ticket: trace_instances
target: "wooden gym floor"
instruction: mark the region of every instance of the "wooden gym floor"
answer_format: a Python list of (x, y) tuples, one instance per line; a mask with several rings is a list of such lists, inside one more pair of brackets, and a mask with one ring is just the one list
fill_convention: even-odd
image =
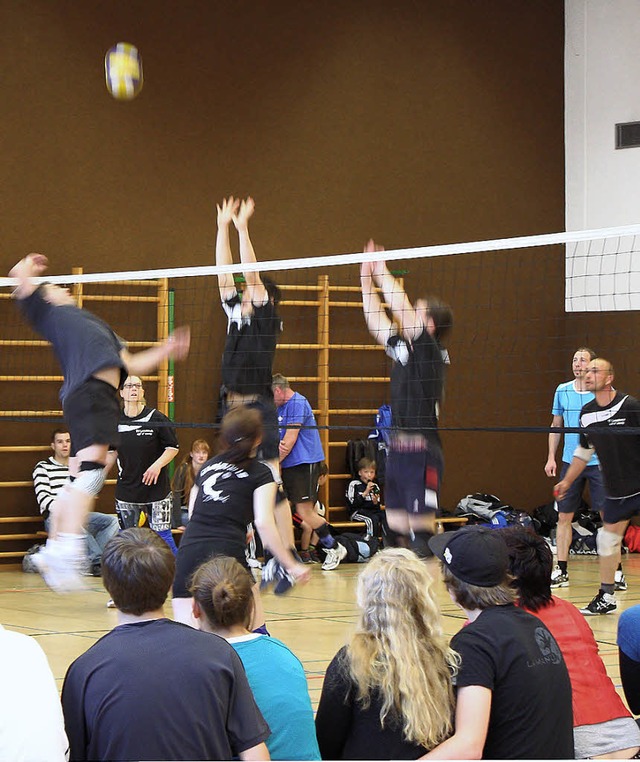
[[(0, 625), (34, 637), (44, 649), (60, 690), (68, 665), (116, 624), (116, 611), (106, 608), (107, 595), (99, 578), (87, 578), (88, 591), (62, 596), (48, 590), (38, 575), (4, 570), (0, 575)], [(326, 666), (335, 653), (345, 642), (356, 620), (355, 583), (360, 566), (356, 564), (343, 564), (333, 572), (322, 572), (318, 565), (313, 565), (311, 582), (281, 598), (269, 593), (263, 596), (268, 626), (272, 635), (284, 641), (301, 660), (306, 670), (312, 704), (317, 707)], [(597, 556), (571, 557), (569, 567), (572, 585), (555, 592), (580, 606), (589, 602), (598, 589)], [(600, 647), (600, 653), (615, 684), (621, 694), (616, 643), (617, 613), (604, 616), (588, 618)], [(617, 593), (620, 611), (640, 602), (640, 555), (630, 554), (622, 559), (629, 590)], [(447, 634), (453, 635), (463, 624), (463, 613), (452, 604), (442, 584), (438, 581), (438, 593)], [(171, 616), (170, 601), (165, 608), (167, 616)]]

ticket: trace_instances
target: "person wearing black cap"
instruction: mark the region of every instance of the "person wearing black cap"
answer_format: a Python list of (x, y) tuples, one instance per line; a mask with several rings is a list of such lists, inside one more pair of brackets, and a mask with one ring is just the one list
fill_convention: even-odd
[(430, 548), (441, 561), (444, 581), (452, 600), (464, 611), (470, 621), (452, 639), (451, 648), (462, 656), (461, 666), (455, 679), (457, 698), (454, 735), (425, 756), (443, 759), (565, 759), (574, 757), (572, 701), (571, 686), (560, 648), (546, 626), (536, 617), (515, 606), (516, 593), (512, 587), (507, 548), (502, 538), (492, 529), (474, 526), (436, 536), (429, 541)]

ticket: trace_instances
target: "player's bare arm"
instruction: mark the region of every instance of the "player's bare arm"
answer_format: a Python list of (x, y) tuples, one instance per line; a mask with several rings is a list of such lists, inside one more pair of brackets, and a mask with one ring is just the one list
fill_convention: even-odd
[[(255, 201), (249, 197), (240, 202), (238, 210), (234, 215), (233, 221), (238, 233), (239, 239), (240, 259), (243, 264), (252, 264), (258, 261), (249, 235), (249, 221), (255, 211)], [(268, 298), (267, 292), (257, 271), (245, 271), (243, 273), (249, 293), (249, 297), (252, 303), (260, 305), (265, 304)]]
[(400, 331), (405, 338), (410, 341), (422, 332), (423, 326), (399, 281), (389, 271), (383, 260), (373, 263), (372, 273), (374, 280), (383, 292), (386, 303), (390, 309), (394, 319), (400, 327)]
[[(234, 215), (238, 209), (240, 202), (232, 196), (223, 200), (217, 207), (216, 265), (220, 266), (228, 265), (232, 264), (232, 257), (229, 238), (229, 227), (232, 223)], [(232, 273), (218, 274), (218, 283), (221, 300), (226, 301), (234, 296), (236, 292)]]
[(178, 328), (163, 342), (155, 346), (137, 353), (132, 354), (125, 349), (121, 351), (120, 355), (127, 369), (128, 375), (144, 376), (154, 370), (164, 359), (171, 358), (178, 360), (184, 359), (188, 354), (190, 343), (190, 329), (186, 325)]
[[(560, 433), (554, 432), (550, 432), (548, 439), (548, 457), (544, 469), (547, 476), (551, 477), (555, 477), (557, 473), (556, 456), (561, 437)], [(563, 419), (561, 415), (554, 415), (550, 427), (558, 429), (562, 427), (563, 423)]]
[(33, 278), (43, 275), (48, 266), (48, 261), (45, 255), (37, 253), (31, 253), (17, 263), (8, 273), (9, 277), (16, 278), (19, 283), (13, 293), (14, 298), (19, 299), (24, 299), (31, 295), (38, 288), (38, 284), (33, 281)]
[(367, 326), (372, 336), (380, 345), (385, 346), (394, 329), (393, 324), (387, 315), (376, 290), (372, 274), (372, 262), (364, 262), (361, 266), (361, 283), (364, 315)]

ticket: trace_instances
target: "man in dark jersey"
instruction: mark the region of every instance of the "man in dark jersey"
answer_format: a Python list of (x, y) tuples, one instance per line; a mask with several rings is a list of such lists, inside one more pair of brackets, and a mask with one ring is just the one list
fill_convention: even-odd
[[(258, 455), (271, 468), (277, 483), (281, 484), (279, 465), (279, 434), (277, 414), (272, 391), (272, 368), (277, 339), (283, 325), (277, 314), (280, 291), (275, 283), (255, 270), (245, 270), (243, 274), (246, 286), (241, 294), (237, 291), (232, 273), (218, 273), (218, 282), (221, 301), (228, 320), (226, 340), (222, 360), (223, 410), (229, 410), (240, 405), (256, 408), (261, 412), (263, 424), (263, 438)], [(249, 234), (248, 226), (256, 205), (251, 197), (242, 201), (230, 197), (217, 206), (216, 266), (232, 265), (232, 257), (229, 238), (229, 228), (232, 222), (238, 233), (241, 264), (255, 264), (257, 260)], [(293, 527), (288, 503), (279, 488), (275, 516), (280, 535), (288, 547), (294, 547)]]
[[(447, 353), (440, 343), (452, 326), (452, 312), (448, 306), (433, 298), (419, 299), (412, 305), (403, 288), (382, 262), (363, 262), (361, 272), (364, 315), (370, 332), (394, 361), (391, 376), (391, 403), (393, 427), (385, 479), (386, 512), (391, 544), (410, 545), (418, 555), (429, 556), (428, 540), (434, 533), (443, 463), (442, 449), (438, 431), (438, 407), (442, 398), (445, 366), (449, 362)], [(376, 284), (381, 289), (395, 322), (389, 318), (375, 288)], [(383, 251), (370, 240), (364, 252)]]
[(79, 308), (67, 290), (50, 284), (38, 285), (33, 279), (43, 274), (49, 264), (42, 254), (30, 254), (15, 265), (8, 275), (18, 280), (14, 295), (21, 310), (34, 329), (50, 342), (63, 372), (64, 380), (60, 393), (64, 416), (71, 435), (73, 451), (70, 461), (70, 481), (62, 490), (57, 500), (53, 528), (44, 551), (38, 554), (38, 566), (47, 584), (59, 592), (81, 589), (83, 585), (81, 573), (86, 561), (83, 528), (94, 501), (103, 486), (110, 445), (117, 445), (117, 430), (120, 413), (117, 390), (128, 374), (141, 375), (149, 373), (166, 357), (182, 358), (187, 355), (189, 344), (189, 329), (180, 328), (164, 342), (134, 355), (126, 350), (122, 341), (106, 323), (91, 313)]
[(561, 500), (586, 467), (593, 454), (597, 452), (603, 474), (606, 494), (602, 511), (603, 525), (598, 534), (598, 550), (601, 581), (600, 589), (594, 599), (580, 611), (586, 615), (608, 614), (616, 610), (615, 577), (623, 537), (630, 519), (640, 512), (640, 433), (618, 434), (620, 428), (640, 428), (640, 402), (629, 395), (616, 391), (613, 386), (614, 372), (612, 364), (604, 358), (596, 358), (590, 363), (585, 376), (585, 388), (595, 394), (595, 399), (583, 406), (580, 415), (580, 427), (585, 429), (565, 476), (556, 486), (554, 492), (556, 499)]

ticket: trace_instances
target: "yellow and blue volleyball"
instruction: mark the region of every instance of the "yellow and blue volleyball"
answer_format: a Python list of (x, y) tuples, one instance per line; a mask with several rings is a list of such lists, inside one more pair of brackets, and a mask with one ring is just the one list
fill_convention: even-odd
[(117, 100), (131, 100), (137, 96), (143, 87), (143, 75), (142, 60), (136, 47), (130, 43), (119, 42), (107, 51), (105, 58), (105, 69), (106, 85), (110, 94)]

